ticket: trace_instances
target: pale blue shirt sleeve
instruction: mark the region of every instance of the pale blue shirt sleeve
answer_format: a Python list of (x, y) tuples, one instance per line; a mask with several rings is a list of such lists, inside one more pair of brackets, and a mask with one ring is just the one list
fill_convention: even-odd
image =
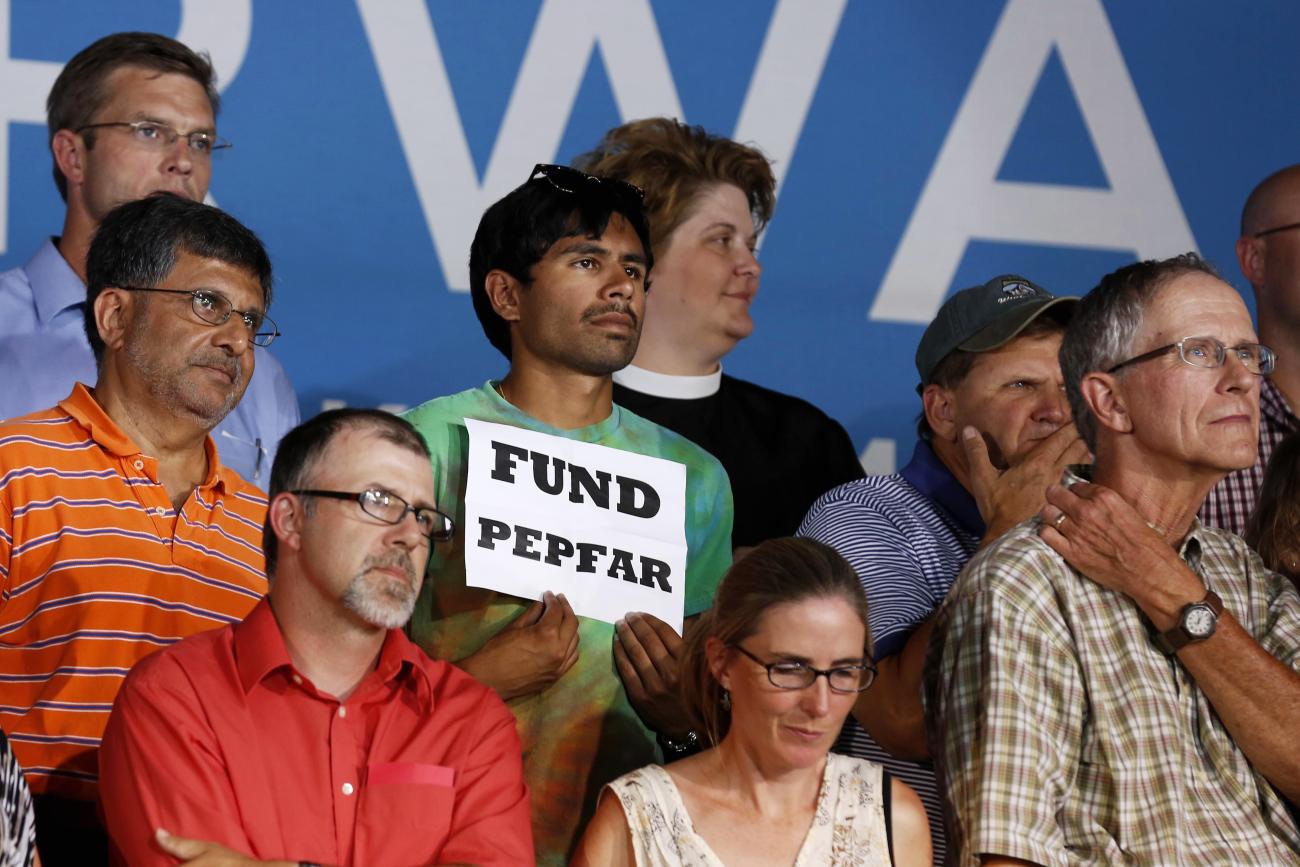
[(96, 378), (96, 366), (85, 332), (84, 313), (86, 290), (80, 279), (59, 253), (52, 240), (48, 238), (23, 266), (0, 273), (0, 383), (0, 419), (13, 418), (52, 407), (69, 394), (77, 381), (93, 384)]

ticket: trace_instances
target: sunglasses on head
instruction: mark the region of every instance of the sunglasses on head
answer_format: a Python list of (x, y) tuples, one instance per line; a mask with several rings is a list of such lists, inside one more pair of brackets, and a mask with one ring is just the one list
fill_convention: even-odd
[(554, 164), (536, 164), (529, 177), (529, 182), (542, 178), (557, 190), (573, 195), (582, 195), (591, 193), (611, 197), (617, 202), (634, 204), (638, 212), (643, 208), (644, 194), (642, 189), (625, 181), (596, 177), (571, 167)]

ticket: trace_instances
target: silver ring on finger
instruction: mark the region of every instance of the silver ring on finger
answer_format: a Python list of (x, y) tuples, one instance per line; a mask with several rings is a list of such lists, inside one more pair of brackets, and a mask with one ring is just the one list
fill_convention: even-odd
[(1065, 513), (1061, 513), (1052, 523), (1053, 527), (1059, 532), (1062, 526), (1068, 517)]

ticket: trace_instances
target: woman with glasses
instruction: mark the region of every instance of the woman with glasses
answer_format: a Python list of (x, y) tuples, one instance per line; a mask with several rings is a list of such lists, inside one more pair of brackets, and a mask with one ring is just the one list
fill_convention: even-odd
[(665, 767), (652, 765), (623, 776), (608, 786), (574, 858), (577, 865), (635, 865), (639, 867), (751, 865), (929, 865), (931, 857), (928, 822), (916, 793), (871, 762), (828, 753), (847, 714), (874, 677), (866, 600), (853, 569), (833, 549), (809, 539), (782, 538), (764, 542), (734, 564), (718, 588), (714, 603), (688, 638), (680, 670), (683, 699), (713, 747)]

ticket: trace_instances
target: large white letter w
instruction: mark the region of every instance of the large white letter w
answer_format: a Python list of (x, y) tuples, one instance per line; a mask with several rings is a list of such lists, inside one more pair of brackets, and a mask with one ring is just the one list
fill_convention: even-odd
[[(649, 0), (547, 0), (543, 3), (480, 185), (441, 52), (424, 0), (356, 0), (447, 286), (459, 292), (469, 289), (464, 264), (481, 211), (523, 181), (532, 164), (555, 159), (588, 63), (598, 44), (619, 112), (625, 120), (660, 115), (685, 119)], [(757, 144), (772, 158), (779, 180), (787, 167), (847, 0), (828, 0), (807, 4), (781, 0), (774, 11), (736, 129), (736, 139)]]

